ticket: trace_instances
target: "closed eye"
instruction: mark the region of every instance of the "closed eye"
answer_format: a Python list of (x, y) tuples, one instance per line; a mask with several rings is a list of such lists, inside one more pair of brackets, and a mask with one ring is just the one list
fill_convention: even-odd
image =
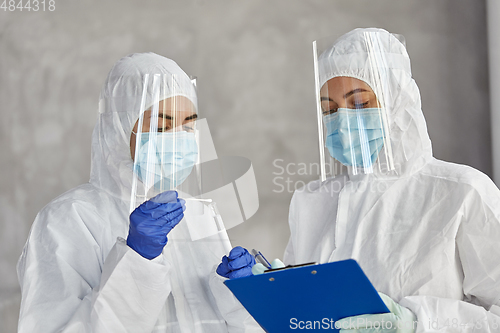
[(355, 109), (359, 109), (366, 108), (368, 106), (369, 102), (368, 100), (367, 102), (361, 103), (355, 103), (354, 106)]
[(328, 110), (322, 112), (323, 116), (331, 114), (337, 112), (338, 109), (336, 108)]

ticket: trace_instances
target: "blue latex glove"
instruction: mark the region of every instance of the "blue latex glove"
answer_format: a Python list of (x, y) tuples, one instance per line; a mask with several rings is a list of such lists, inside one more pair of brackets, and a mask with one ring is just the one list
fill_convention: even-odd
[(168, 240), (167, 235), (182, 219), (185, 208), (185, 201), (182, 199), (178, 199), (178, 195), (176, 191), (166, 191), (143, 203), (132, 212), (130, 216), (129, 234), (127, 238), (127, 245), (145, 258), (152, 259), (160, 255)]
[(414, 333), (416, 329), (416, 321), (417, 319), (413, 312), (395, 302), (388, 296), (379, 292), (379, 295), (382, 299), (387, 307), (392, 312), (381, 314), (368, 314), (343, 318), (335, 323), (335, 327), (340, 329), (340, 333)]
[(254, 256), (250, 254), (247, 250), (239, 246), (237, 246), (230, 251), (229, 256), (224, 256), (216, 271), (220, 275), (230, 279), (244, 277), (252, 275), (252, 266), (255, 265), (255, 260)]

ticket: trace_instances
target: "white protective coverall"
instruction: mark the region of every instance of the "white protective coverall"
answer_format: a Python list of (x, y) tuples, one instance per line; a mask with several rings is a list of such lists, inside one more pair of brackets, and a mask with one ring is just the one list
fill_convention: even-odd
[[(168, 242), (161, 256), (148, 261), (125, 244), (128, 233), (130, 196), (133, 174), (133, 162), (130, 156), (130, 132), (139, 115), (138, 105), (142, 91), (142, 79), (145, 74), (175, 74), (190, 79), (174, 61), (152, 53), (128, 55), (116, 63), (110, 73), (101, 93), (99, 117), (92, 136), (92, 157), (90, 182), (70, 190), (49, 203), (37, 216), (18, 264), (18, 274), (22, 292), (22, 299), (18, 332), (245, 332), (245, 320), (256, 326), (252, 318), (222, 283), (223, 279), (215, 273), (216, 265), (231, 246), (225, 230), (205, 240), (191, 241), (186, 225), (181, 221), (168, 235)], [(190, 98), (196, 106), (196, 95), (191, 91), (184, 92), (178, 88), (179, 93)], [(186, 217), (190, 212), (192, 201), (187, 203)]]
[(333, 60), (339, 59), (336, 66), (330, 66), (331, 72), (320, 72), (321, 84), (334, 77), (345, 76), (360, 79), (372, 86), (371, 75), (361, 64), (366, 64), (366, 52), (363, 32), (378, 32), (388, 59), (399, 61), (389, 65), (388, 87), (391, 91), (388, 112), (392, 149), (396, 171), (353, 175), (344, 174), (322, 181), (313, 181), (295, 192), (291, 201), (289, 216), (291, 235), (284, 257), (285, 264), (296, 264), (315, 261), (323, 263), (353, 258), (358, 262), (376, 289), (413, 311), (418, 318), (417, 332), (500, 332), (500, 208), (500, 191), (486, 175), (470, 167), (434, 159), (422, 109), (419, 90), (411, 76), (410, 59), (403, 44), (385, 30), (377, 29), (357, 29), (341, 37), (334, 47)]

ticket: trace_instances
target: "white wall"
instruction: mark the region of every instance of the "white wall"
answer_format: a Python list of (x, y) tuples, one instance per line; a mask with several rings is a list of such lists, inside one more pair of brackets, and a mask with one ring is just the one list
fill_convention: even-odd
[[(234, 244), (258, 248), (270, 258), (281, 257), (288, 237), (287, 214), (291, 192), (275, 193), (280, 188), (273, 184), (274, 159), (283, 159), (284, 163), (315, 163), (318, 159), (311, 41), (317, 38), (346, 32), (356, 27), (382, 27), (405, 36), (415, 78), (421, 90), (424, 108), (436, 158), (471, 165), (491, 175), (486, 19), (485, 0), (362, 0), (236, 0), (64, 1), (56, 0), (56, 10), (52, 12), (0, 12), (0, 112), (2, 116), (0, 138), (0, 294), (0, 332), (14, 332), (19, 295), (15, 266), (35, 214), (53, 198), (67, 190), (88, 180), (90, 161), (90, 137), (97, 113), (97, 104), (100, 88), (111, 65), (122, 56), (134, 52), (152, 51), (175, 59), (185, 71), (198, 77), (200, 110), (208, 119), (219, 155), (240, 155), (252, 160), (259, 186), (260, 210), (252, 219), (229, 232)], [(314, 180), (318, 175), (290, 176), (292, 182)]]

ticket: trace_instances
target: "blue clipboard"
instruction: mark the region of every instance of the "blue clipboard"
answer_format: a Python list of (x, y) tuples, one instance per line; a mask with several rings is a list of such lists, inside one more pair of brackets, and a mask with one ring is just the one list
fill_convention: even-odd
[(305, 331), (321, 331), (338, 332), (334, 324), (339, 319), (355, 315), (385, 313), (390, 312), (371, 283), (355, 260), (350, 259), (336, 262), (292, 268), (241, 278), (226, 280), (225, 284), (247, 310), (266, 332), (271, 333)]

